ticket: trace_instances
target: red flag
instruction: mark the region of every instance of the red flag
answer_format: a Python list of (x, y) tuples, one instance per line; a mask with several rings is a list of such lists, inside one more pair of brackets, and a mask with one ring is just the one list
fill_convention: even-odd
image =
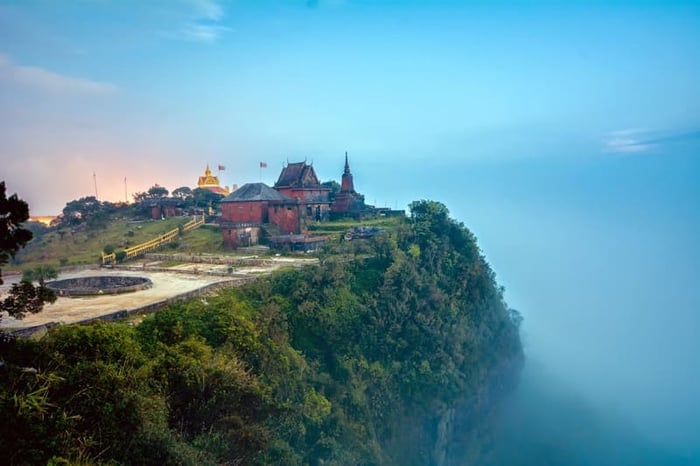
[(218, 165), (218, 170), (221, 171), (225, 170), (225, 166), (221, 165)]
[(267, 167), (267, 163), (266, 162), (262, 162), (261, 160), (260, 164), (260, 168), (265, 168)]

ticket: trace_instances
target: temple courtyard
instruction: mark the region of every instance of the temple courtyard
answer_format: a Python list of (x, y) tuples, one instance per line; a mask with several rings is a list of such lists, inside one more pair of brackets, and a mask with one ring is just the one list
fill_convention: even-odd
[[(36, 314), (30, 314), (19, 320), (3, 315), (0, 326), (7, 329), (19, 329), (55, 323), (68, 324), (86, 321), (120, 311), (126, 311), (131, 314), (143, 308), (145, 312), (152, 311), (167, 300), (187, 297), (218, 288), (232, 286), (249, 281), (283, 267), (296, 267), (316, 263), (317, 259), (302, 257), (283, 257), (263, 258), (251, 257), (239, 259), (233, 264), (211, 258), (209, 261), (181, 262), (150, 260), (119, 267), (114, 269), (97, 267), (61, 273), (59, 279), (105, 276), (127, 276), (148, 278), (153, 285), (146, 289), (118, 294), (99, 294), (76, 297), (59, 297), (55, 303), (46, 305), (42, 311)], [(0, 287), (0, 296), (5, 294), (12, 284), (19, 280), (19, 276), (5, 277), (5, 284)]]

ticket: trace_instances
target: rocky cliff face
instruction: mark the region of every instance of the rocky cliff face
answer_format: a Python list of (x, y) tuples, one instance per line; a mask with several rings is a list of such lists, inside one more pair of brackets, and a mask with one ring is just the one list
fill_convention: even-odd
[(490, 464), (493, 452), (499, 446), (494, 444), (504, 400), (511, 395), (516, 386), (523, 363), (522, 356), (517, 356), (493, 373), (486, 384), (480, 387), (476, 393), (465, 394), (464, 398), (452, 404), (436, 406), (433, 413), (422, 416), (404, 416), (394, 421), (396, 427), (392, 439), (383, 446), (391, 458), (390, 464), (424, 466), (456, 466)]

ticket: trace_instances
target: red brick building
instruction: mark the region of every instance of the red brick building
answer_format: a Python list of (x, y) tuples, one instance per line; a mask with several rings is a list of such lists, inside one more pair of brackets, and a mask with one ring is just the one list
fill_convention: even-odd
[(300, 200), (301, 207), (300, 212), (302, 221), (321, 221), (329, 219), (330, 205), (330, 193), (331, 189), (321, 184), (312, 165), (305, 162), (300, 162), (296, 163), (288, 163), (283, 169), (273, 188), (286, 196)]
[(276, 226), (283, 233), (300, 233), (300, 201), (286, 196), (271, 188), (263, 183), (247, 183), (221, 201), (222, 217), (220, 221), (225, 246), (232, 248), (257, 244), (260, 238), (262, 226), (269, 223)]

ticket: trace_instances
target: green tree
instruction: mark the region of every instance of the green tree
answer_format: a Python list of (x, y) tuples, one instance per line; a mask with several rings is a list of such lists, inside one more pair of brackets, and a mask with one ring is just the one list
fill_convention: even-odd
[[(29, 218), (29, 208), (27, 203), (14, 194), (7, 199), (5, 182), (3, 180), (0, 184), (0, 267), (6, 264), (10, 258), (13, 258), (18, 250), (26, 245), (32, 238), (32, 232), (22, 227), (22, 223)], [(43, 286), (35, 287), (29, 282), (23, 281), (18, 284), (13, 284), (8, 297), (0, 302), (0, 310), (5, 311), (17, 318), (22, 318), (27, 311), (33, 313), (41, 311), (45, 302), (53, 303), (56, 299), (55, 294), (49, 289)], [(2, 284), (2, 275), (0, 270), (0, 284)]]
[(41, 311), (45, 303), (52, 303), (56, 301), (56, 295), (52, 290), (44, 286), (34, 286), (31, 282), (22, 280), (18, 283), (14, 283), (9, 292), (9, 296), (0, 302), (0, 311), (4, 311), (14, 318), (21, 319), (28, 313), (37, 313)]
[(68, 202), (62, 211), (64, 222), (70, 224), (78, 224), (87, 219), (101, 209), (101, 202), (94, 196), (89, 196)]
[(23, 271), (22, 281), (32, 282), (37, 281), (41, 287), (45, 286), (45, 281), (57, 278), (58, 274), (55, 268), (49, 265), (42, 264), (35, 267), (31, 269), (28, 269)]
[(174, 189), (171, 193), (173, 197), (178, 198), (184, 200), (191, 198), (193, 194), (191, 188), (185, 186)]
[(29, 208), (26, 202), (18, 198), (17, 194), (14, 194), (8, 198), (6, 196), (6, 188), (5, 181), (0, 181), (0, 284), (2, 284), (1, 266), (6, 265), (10, 258), (14, 258), (18, 250), (23, 247), (32, 239), (33, 235), (31, 231), (22, 227), (22, 223), (27, 221), (29, 217)]
[(168, 196), (169, 192), (165, 187), (160, 186), (157, 184), (148, 189), (148, 195), (152, 198), (163, 198)]
[(164, 198), (168, 196), (169, 192), (166, 188), (156, 184), (147, 190), (149, 191), (143, 192), (138, 192), (133, 195), (135, 202), (141, 202)]
[(225, 197), (220, 194), (214, 193), (208, 190), (200, 188), (197, 188), (192, 191), (193, 197), (192, 202), (194, 207), (202, 209), (207, 209), (210, 207), (215, 210), (217, 210), (221, 201)]

